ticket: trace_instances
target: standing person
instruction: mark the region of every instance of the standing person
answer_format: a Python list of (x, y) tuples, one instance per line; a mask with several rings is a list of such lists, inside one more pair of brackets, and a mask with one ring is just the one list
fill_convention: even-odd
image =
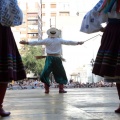
[[(86, 14), (82, 22), (81, 29), (79, 30), (85, 33), (90, 33), (99, 32), (99, 31), (103, 32), (102, 38), (101, 40), (101, 44), (98, 51), (92, 72), (96, 75), (98, 75), (104, 77), (104, 80), (108, 82), (116, 82), (116, 85), (119, 98), (120, 100), (120, 0), (100, 0), (95, 6), (95, 7)], [(118, 108), (118, 109), (115, 110), (116, 113), (120, 113), (120, 104)], [(105, 23), (105, 22), (107, 23), (106, 27), (102, 27), (101, 23)]]
[(49, 76), (51, 72), (53, 73), (56, 83), (59, 83), (59, 93), (64, 93), (68, 92), (64, 90), (64, 84), (67, 84), (68, 81), (67, 78), (62, 62), (61, 51), (62, 53), (62, 44), (69, 45), (80, 45), (84, 43), (82, 42), (77, 42), (68, 40), (64, 40), (60, 38), (57, 37), (60, 35), (60, 31), (58, 29), (54, 28), (50, 28), (47, 32), (47, 33), (49, 37), (43, 40), (35, 41), (32, 42), (20, 41), (21, 44), (34, 45), (45, 45), (46, 47), (46, 52), (47, 54), (44, 68), (40, 76), (41, 81), (44, 83), (45, 87), (45, 93), (48, 94), (49, 92), (50, 83)]
[[(12, 82), (12, 80), (16, 81), (21, 80), (26, 78), (26, 75), (22, 61), (17, 47), (16, 44), (13, 34), (10, 27), (4, 26), (2, 25), (2, 21), (0, 18), (0, 116), (5, 117), (10, 115), (11, 114), (10, 112), (6, 112), (3, 108), (3, 102), (5, 95), (7, 87), (9, 82)], [(1, 5), (2, 5), (2, 7), (6, 7), (2, 4), (5, 2), (7, 1), (3, 0), (1, 0), (0, 3), (0, 8), (1, 8)], [(18, 16), (20, 14), (21, 17), (24, 17), (22, 16), (22, 12), (21, 10), (19, 14), (17, 11)], [(13, 2), (14, 7), (17, 6), (17, 2), (15, 2), (15, 5)], [(2, 13), (1, 11), (2, 9), (0, 9), (0, 10), (0, 14)], [(18, 21), (19, 22), (17, 18), (16, 18), (17, 20), (16, 25)], [(22, 22), (22, 18), (20, 18), (21, 20)], [(13, 20), (14, 22), (16, 21), (14, 20)], [(3, 3), (1, 4), (2, 1)], [(8, 13), (7, 16), (8, 18)], [(5, 21), (8, 22), (10, 21)], [(5, 10), (7, 10), (6, 8)], [(16, 8), (15, 10), (17, 10)]]
[(10, 27), (8, 27), (2, 26), (0, 23), (0, 116), (5, 117), (5, 116), (9, 116), (10, 114), (10, 112), (5, 112), (3, 108), (3, 102), (7, 87), (8, 83), (8, 82), (12, 82), (12, 80), (16, 81), (25, 79), (26, 77), (26, 75), (22, 61), (17, 47), (16, 44), (13, 34)]

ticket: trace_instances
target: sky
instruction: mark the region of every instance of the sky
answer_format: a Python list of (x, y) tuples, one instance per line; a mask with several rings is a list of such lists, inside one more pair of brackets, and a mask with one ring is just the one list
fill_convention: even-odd
[[(87, 11), (91, 9), (99, 0), (71, 0), (68, 2), (71, 2), (74, 6), (75, 9), (78, 9), (78, 11)], [(19, 1), (25, 3), (23, 2), (28, 1), (30, 3), (34, 3), (32, 2), (38, 1), (39, 3), (40, 0), (18, 0), (19, 3)], [(43, 1), (45, 0), (42, 0)], [(56, 0), (56, 1), (57, 1), (58, 0)], [(63, 1), (64, 1), (65, 0), (63, 0)]]
[[(99, 0), (72, 0), (74, 5), (75, 4), (77, 5), (75, 5), (79, 11), (88, 11), (94, 7)], [(76, 2), (75, 3), (75, 1), (76, 1)]]
[[(92, 66), (89, 64), (91, 64), (90, 62), (93, 57), (95, 59), (96, 54), (100, 44), (100, 41), (101, 37), (99, 36), (94, 39), (87, 42), (82, 45), (76, 46), (63, 46), (63, 56), (64, 56), (66, 60), (67, 61), (63, 63), (65, 67), (66, 73), (67, 71), (67, 76), (70, 77), (69, 74), (73, 72), (73, 74), (75, 70), (76, 72), (76, 68), (78, 68), (84, 65)], [(63, 38), (71, 40), (75, 40), (75, 38), (77, 42), (77, 40), (82, 41), (83, 41), (88, 39), (94, 36), (97, 36), (95, 35), (100, 33), (90, 34), (80, 33), (80, 31), (77, 31), (80, 29), (81, 23), (79, 23), (79, 26), (74, 24), (74, 25), (72, 24), (68, 29), (68, 27), (63, 30)], [(83, 12), (85, 13), (92, 9), (96, 4), (99, 0), (90, 0), (88, 3), (88, 0), (74, 0), (73, 2), (74, 6), (78, 6), (75, 8), (77, 8), (79, 12)], [(90, 70), (92, 69), (90, 66)], [(67, 33), (69, 34), (66, 34)], [(73, 34), (74, 33), (76, 34)]]

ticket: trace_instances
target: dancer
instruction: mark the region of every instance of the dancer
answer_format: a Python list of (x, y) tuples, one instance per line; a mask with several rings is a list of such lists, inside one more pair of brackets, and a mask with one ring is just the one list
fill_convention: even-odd
[(26, 75), (22, 61), (17, 47), (16, 44), (13, 34), (10, 27), (8, 27), (2, 26), (0, 23), (0, 66), (1, 64), (0, 69), (0, 116), (5, 117), (5, 116), (9, 116), (10, 114), (10, 112), (5, 112), (3, 108), (3, 102), (7, 87), (8, 83), (8, 82), (12, 82), (12, 80), (16, 81), (25, 79), (26, 77)]
[(50, 28), (47, 32), (47, 33), (49, 37), (43, 40), (35, 41), (32, 42), (20, 41), (20, 44), (35, 45), (45, 45), (46, 47), (46, 52), (47, 54), (44, 68), (40, 76), (41, 81), (44, 83), (45, 87), (45, 93), (48, 94), (49, 92), (50, 83), (49, 78), (50, 73), (52, 72), (54, 76), (56, 83), (59, 83), (59, 93), (65, 93), (68, 92), (64, 90), (64, 84), (67, 84), (68, 80), (67, 79), (66, 73), (63, 66), (62, 62), (62, 58), (61, 54), (62, 50), (62, 44), (69, 45), (80, 45), (78, 44), (82, 45), (84, 43), (82, 42), (77, 42), (68, 40), (64, 40), (60, 38), (57, 37), (60, 35), (60, 31), (58, 29), (54, 28)]
[[(93, 72), (96, 76), (97, 75), (104, 77), (104, 80), (108, 82), (116, 82), (116, 85), (118, 93), (119, 98), (120, 100), (120, 0), (100, 0), (95, 6), (95, 7), (86, 14), (82, 22), (81, 29), (79, 30), (85, 33), (90, 33), (99, 32), (99, 31), (103, 32), (102, 38), (101, 40), (101, 44), (97, 54), (93, 69), (92, 73)], [(120, 113), (120, 105), (119, 105), (118, 109), (115, 110), (116, 113)], [(106, 27), (102, 27), (102, 23), (106, 23)]]
[[(1, 0), (0, 3), (0, 38), (0, 116), (5, 117), (10, 115), (11, 114), (10, 112), (6, 112), (3, 108), (3, 103), (7, 87), (9, 82), (12, 82), (12, 80), (16, 81), (21, 80), (26, 78), (26, 75), (22, 61), (17, 47), (16, 44), (13, 34), (10, 27), (8, 26), (14, 25), (18, 25), (22, 24), (23, 15), (21, 10), (19, 8), (17, 2), (17, 0), (11, 1), (5, 0)], [(10, 4), (12, 1), (12, 9), (10, 9)], [(4, 14), (7, 14), (7, 17), (4, 16)], [(17, 12), (17, 16), (16, 14)]]

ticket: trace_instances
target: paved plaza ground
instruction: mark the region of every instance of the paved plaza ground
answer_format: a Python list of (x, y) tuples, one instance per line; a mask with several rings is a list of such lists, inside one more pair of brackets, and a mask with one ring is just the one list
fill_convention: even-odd
[(119, 102), (116, 89), (115, 87), (108, 87), (104, 88), (73, 88), (69, 89), (67, 88), (68, 93), (64, 94), (59, 94), (58, 92), (58, 88), (52, 88), (49, 95), (44, 94), (44, 89), (37, 89), (17, 90), (7, 90), (6, 96), (4, 102), (4, 109), (10, 111), (11, 111), (11, 115), (8, 117), (4, 118), (0, 118), (0, 120), (120, 120), (120, 114), (118, 114), (114, 113), (114, 111), (118, 106)]

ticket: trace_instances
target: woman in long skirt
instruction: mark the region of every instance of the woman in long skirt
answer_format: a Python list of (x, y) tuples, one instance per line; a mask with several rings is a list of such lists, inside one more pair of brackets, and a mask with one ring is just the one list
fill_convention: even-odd
[(5, 117), (5, 116), (9, 116), (10, 114), (10, 112), (5, 112), (3, 108), (3, 102), (7, 87), (8, 83), (11, 82), (12, 82), (12, 80), (16, 81), (25, 79), (26, 77), (26, 75), (22, 61), (17, 47), (16, 44), (13, 34), (10, 27), (8, 27), (2, 26), (0, 23), (0, 116)]
[[(104, 77), (104, 80), (108, 82), (116, 82), (116, 85), (118, 93), (119, 98), (120, 100), (120, 0), (100, 0), (95, 6), (95, 7), (86, 14), (83, 20), (80, 31), (87, 33), (92, 33), (101, 31), (103, 34), (101, 41), (101, 44), (97, 54), (93, 69), (93, 73), (96, 75), (98, 75)], [(119, 105), (118, 109), (115, 110), (116, 113), (120, 113), (120, 105)], [(106, 22), (107, 24), (105, 28), (103, 28), (101, 24)]]

